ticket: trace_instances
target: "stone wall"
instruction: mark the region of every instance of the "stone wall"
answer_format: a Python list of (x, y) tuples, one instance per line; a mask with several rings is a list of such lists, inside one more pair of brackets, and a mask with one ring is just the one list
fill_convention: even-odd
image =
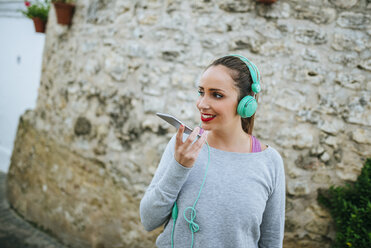
[(355, 180), (366, 158), (371, 156), (371, 14), (370, 0), (280, 0), (272, 5), (257, 4), (254, 0), (154, 1), (78, 0), (72, 26), (67, 27), (56, 24), (54, 8), (50, 12), (43, 59), (42, 74), (36, 108), (27, 112), (21, 117), (8, 177), (8, 198), (13, 207), (28, 220), (35, 223), (72, 247), (154, 247), (154, 240), (162, 228), (148, 234), (141, 226), (139, 216), (139, 202), (154, 173), (165, 146), (175, 130), (154, 115), (155, 112), (165, 112), (180, 117), (191, 125), (195, 125), (199, 117), (195, 105), (197, 94), (197, 82), (203, 70), (212, 60), (230, 53), (243, 54), (255, 62), (262, 72), (262, 87), (255, 124), (254, 135), (280, 152), (284, 160), (287, 178), (287, 199), (285, 247), (329, 247), (329, 243), (334, 237), (334, 229), (328, 212), (319, 206), (316, 200), (318, 189)]

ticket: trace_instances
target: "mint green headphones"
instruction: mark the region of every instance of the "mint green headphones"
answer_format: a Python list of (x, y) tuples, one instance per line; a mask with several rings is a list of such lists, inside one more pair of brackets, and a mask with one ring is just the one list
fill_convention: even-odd
[(237, 57), (243, 61), (246, 65), (248, 68), (253, 82), (252, 87), (252, 91), (254, 92), (254, 96), (249, 95), (242, 98), (238, 105), (237, 109), (237, 113), (243, 118), (247, 118), (252, 116), (256, 111), (257, 107), (257, 102), (255, 98), (255, 94), (259, 93), (261, 89), (260, 84), (260, 74), (256, 66), (244, 56), (232, 54), (228, 56), (233, 56)]

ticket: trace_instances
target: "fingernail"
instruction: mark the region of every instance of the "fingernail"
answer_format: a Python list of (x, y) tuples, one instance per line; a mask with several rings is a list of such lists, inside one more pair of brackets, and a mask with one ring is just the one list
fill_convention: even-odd
[(199, 134), (202, 135), (204, 131), (204, 129), (202, 128), (200, 128)]

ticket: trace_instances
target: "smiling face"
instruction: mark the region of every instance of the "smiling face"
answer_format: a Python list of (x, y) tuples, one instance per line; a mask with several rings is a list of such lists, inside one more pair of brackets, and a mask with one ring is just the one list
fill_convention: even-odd
[(237, 113), (237, 108), (239, 92), (235, 85), (234, 81), (230, 75), (231, 71), (226, 67), (222, 65), (210, 66), (203, 74), (200, 81), (199, 90), (200, 95), (196, 104), (201, 114), (202, 126), (203, 129), (212, 131), (223, 130), (231, 130), (231, 128), (241, 128), (241, 118)]

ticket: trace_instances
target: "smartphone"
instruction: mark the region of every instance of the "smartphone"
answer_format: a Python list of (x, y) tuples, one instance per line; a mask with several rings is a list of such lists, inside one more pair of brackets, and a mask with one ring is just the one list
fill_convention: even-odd
[[(178, 129), (179, 129), (180, 125), (184, 125), (185, 127), (184, 133), (189, 134), (191, 134), (193, 130), (182, 122), (175, 117), (171, 115), (167, 114), (159, 113), (157, 113), (155, 114), (164, 120)], [(200, 134), (197, 135), (200, 136)]]

